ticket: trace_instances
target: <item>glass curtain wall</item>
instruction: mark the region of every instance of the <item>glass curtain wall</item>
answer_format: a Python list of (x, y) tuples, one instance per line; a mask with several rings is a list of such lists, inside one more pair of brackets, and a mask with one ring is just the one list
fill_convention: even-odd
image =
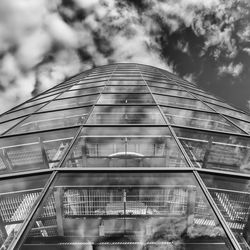
[(200, 89), (194, 84), (180, 78), (167, 71), (150, 66), (132, 63), (120, 63), (98, 67), (81, 73), (0, 115), (0, 249), (42, 250), (46, 249), (81, 250), (108, 250), (131, 249), (141, 250), (222, 249), (250, 249), (250, 116), (242, 111), (207, 92)]

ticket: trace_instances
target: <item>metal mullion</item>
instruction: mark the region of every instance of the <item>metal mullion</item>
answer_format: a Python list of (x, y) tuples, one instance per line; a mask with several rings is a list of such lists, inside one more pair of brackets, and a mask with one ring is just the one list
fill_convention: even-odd
[(217, 205), (212, 197), (203, 181), (200, 176), (196, 170), (193, 170), (193, 173), (200, 187), (213, 210), (217, 218), (225, 232), (229, 241), (236, 250), (240, 250), (242, 249), (239, 243), (235, 237), (233, 233), (227, 223), (225, 219), (221, 213)]
[[(66, 90), (68, 90), (71, 86), (67, 88), (62, 92), (58, 94), (52, 99), (49, 101), (48, 101), (42, 106), (36, 110), (32, 113), (28, 115), (23, 119), (21, 120), (16, 124), (12, 126), (7, 130), (3, 133), (0, 135), (4, 135), (14, 128), (27, 119), (41, 109), (47, 105), (48, 105), (53, 101), (59, 96), (63, 94)], [(88, 75), (87, 73), (85, 77)]]
[(232, 124), (236, 127), (243, 132), (248, 135), (250, 135), (250, 133), (247, 132), (239, 126), (232, 121), (226, 117), (220, 112), (219, 112), (213, 108), (208, 104), (198, 97), (189, 91), (190, 90), (185, 89), (186, 88), (181, 86), (177, 83), (175, 84), (184, 89), (184, 92), (185, 91), (192, 95), (195, 99), (200, 101), (201, 102), (206, 106), (213, 110), (218, 114), (228, 121), (228, 122)]
[[(161, 113), (162, 117), (170, 131), (171, 134), (177, 144), (177, 145), (181, 152), (184, 157), (185, 160), (189, 167), (192, 168), (193, 166), (189, 158), (187, 155), (187, 154), (179, 140), (171, 126), (168, 120), (165, 116), (161, 108), (160, 109), (160, 105), (156, 102), (155, 97), (154, 97), (150, 88), (148, 85), (146, 80), (144, 80), (144, 78), (142, 74), (141, 74), (143, 79), (146, 84), (148, 88), (150, 93), (151, 93), (152, 97), (156, 104), (158, 108), (160, 113)], [(191, 164), (189, 164), (189, 160), (190, 162)]]
[(37, 211), (38, 207), (42, 209), (42, 204), (48, 197), (48, 192), (50, 188), (51, 187), (52, 187), (55, 181), (58, 171), (53, 171), (38, 197), (34, 204), (33, 203), (33, 207), (30, 212), (26, 218), (23, 222), (17, 234), (18, 235), (15, 235), (9, 247), (8, 246), (8, 250), (12, 250), (19, 249), (21, 246), (23, 242), (29, 231), (33, 225), (35, 218), (34, 216)]
[[(99, 97), (96, 99), (96, 103), (92, 105), (92, 107), (85, 121), (85, 123), (80, 126), (79, 129), (76, 134), (71, 143), (65, 152), (59, 163), (57, 168), (60, 168), (63, 164), (72, 148), (74, 144), (78, 138), (84, 126), (87, 122), (93, 111), (95, 106), (98, 102), (102, 94), (102, 93), (106, 87), (106, 83), (105, 86), (103, 90), (99, 93)], [(116, 69), (117, 68), (115, 68), (112, 73), (109, 77), (107, 81), (111, 78), (113, 73)]]

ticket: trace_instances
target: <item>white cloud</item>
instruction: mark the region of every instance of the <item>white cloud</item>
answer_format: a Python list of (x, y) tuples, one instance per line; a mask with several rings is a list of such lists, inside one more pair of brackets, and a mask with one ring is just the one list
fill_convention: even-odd
[(243, 70), (243, 64), (241, 63), (235, 64), (231, 63), (228, 65), (226, 65), (219, 67), (218, 72), (219, 70), (219, 75), (229, 74), (233, 76), (234, 77), (236, 77), (240, 75)]

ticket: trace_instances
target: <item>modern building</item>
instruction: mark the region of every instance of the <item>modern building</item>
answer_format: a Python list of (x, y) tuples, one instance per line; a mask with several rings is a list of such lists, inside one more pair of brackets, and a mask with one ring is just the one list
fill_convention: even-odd
[(83, 72), (4, 113), (0, 117), (0, 249), (45, 250), (53, 249), (74, 250), (110, 250), (127, 249), (157, 250), (204, 249), (208, 250), (241, 249), (250, 249), (250, 116), (199, 88), (195, 85), (164, 70), (145, 65), (120, 63), (99, 67)]

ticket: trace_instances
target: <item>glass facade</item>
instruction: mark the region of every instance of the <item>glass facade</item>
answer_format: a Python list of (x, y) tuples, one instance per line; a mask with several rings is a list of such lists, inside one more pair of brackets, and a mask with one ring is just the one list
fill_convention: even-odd
[(143, 250), (250, 249), (250, 116), (186, 81), (166, 71), (150, 66), (131, 63), (121, 63), (97, 67), (77, 75), (6, 112), (0, 116), (0, 249), (41, 250), (45, 249), (76, 250), (117, 250), (122, 249)]

